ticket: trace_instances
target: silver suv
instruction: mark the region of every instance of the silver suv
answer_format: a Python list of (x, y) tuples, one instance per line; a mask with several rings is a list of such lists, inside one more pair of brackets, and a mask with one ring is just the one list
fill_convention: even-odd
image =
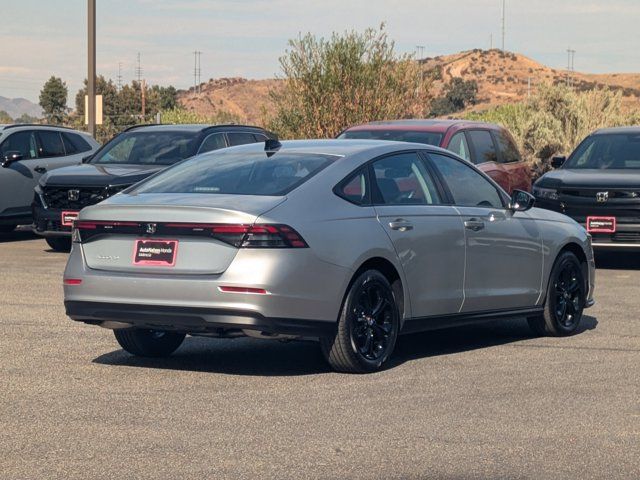
[(82, 158), (93, 153), (100, 145), (90, 135), (64, 127), (22, 124), (0, 125), (0, 233), (11, 232), (18, 224), (32, 224), (31, 206), (34, 189), (41, 175), (53, 169), (80, 163)]

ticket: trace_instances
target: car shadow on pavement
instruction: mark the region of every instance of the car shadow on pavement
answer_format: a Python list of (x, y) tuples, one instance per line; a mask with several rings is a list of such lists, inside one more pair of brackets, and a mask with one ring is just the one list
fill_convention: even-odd
[(634, 251), (603, 251), (595, 253), (596, 269), (630, 270), (640, 270), (640, 255)]
[[(182, 346), (169, 358), (147, 358), (135, 357), (119, 349), (102, 355), (93, 360), (94, 364), (202, 372), (236, 375), (263, 376), (298, 376), (332, 372), (320, 353), (319, 345), (314, 341), (299, 341), (283, 342), (247, 338), (229, 339), (214, 339), (188, 336)], [(535, 338), (524, 319), (486, 323), (401, 336), (387, 368), (392, 368), (412, 360), (477, 350)], [(596, 318), (585, 315), (576, 334), (595, 329), (598, 323)]]
[(0, 233), (0, 243), (4, 243), (21, 241), (39, 239), (37, 238), (42, 238), (34, 233), (27, 227), (17, 227), (19, 228), (9, 233)]

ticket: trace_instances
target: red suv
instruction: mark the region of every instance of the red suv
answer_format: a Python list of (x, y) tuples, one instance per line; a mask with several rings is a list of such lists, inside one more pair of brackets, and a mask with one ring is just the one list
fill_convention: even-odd
[(522, 159), (510, 133), (505, 129), (496, 124), (459, 120), (434, 120), (406, 120), (375, 122), (351, 127), (343, 131), (337, 138), (352, 139), (378, 139), (422, 143), (442, 147), (475, 164), (501, 186), (510, 194), (515, 189), (531, 191), (531, 171)]

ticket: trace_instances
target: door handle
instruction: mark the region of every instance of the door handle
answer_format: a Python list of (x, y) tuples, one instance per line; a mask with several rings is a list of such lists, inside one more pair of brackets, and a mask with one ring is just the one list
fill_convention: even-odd
[(40, 173), (44, 173), (48, 170), (44, 167), (38, 166), (37, 165), (34, 169), (35, 172)]
[(393, 230), (404, 231), (412, 230), (414, 225), (410, 222), (401, 218), (399, 218), (389, 223), (389, 227)]
[(472, 218), (464, 222), (464, 226), (465, 228), (473, 231), (477, 231), (482, 230), (485, 226), (484, 222), (476, 218)]

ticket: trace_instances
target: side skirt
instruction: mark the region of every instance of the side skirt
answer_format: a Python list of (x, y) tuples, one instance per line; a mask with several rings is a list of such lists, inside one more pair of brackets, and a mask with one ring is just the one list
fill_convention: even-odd
[(502, 320), (534, 316), (543, 314), (544, 306), (504, 310), (499, 310), (478, 312), (462, 313), (438, 316), (421, 317), (406, 320), (400, 334), (404, 334), (441, 329), (472, 324), (488, 322), (496, 320)]

